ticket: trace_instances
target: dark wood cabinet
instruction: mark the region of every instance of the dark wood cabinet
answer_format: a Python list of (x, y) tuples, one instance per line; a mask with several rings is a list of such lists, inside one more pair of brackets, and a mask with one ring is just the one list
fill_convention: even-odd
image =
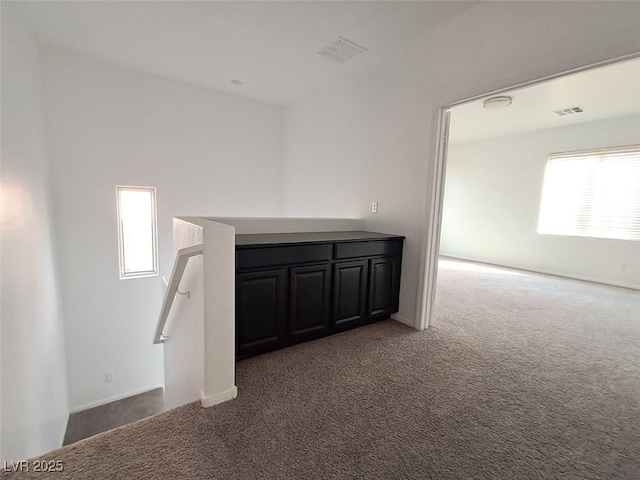
[(398, 307), (398, 300), (399, 288), (396, 288), (396, 283), (399, 282), (399, 266), (397, 260), (393, 257), (370, 260), (369, 273), (369, 298), (367, 316), (372, 320), (380, 318), (388, 318), (391, 313), (397, 311)]
[(236, 235), (236, 355), (240, 359), (331, 334), (390, 317), (398, 308), (403, 237), (369, 232), (326, 232), (320, 233)]
[(333, 306), (333, 325), (339, 330), (363, 324), (366, 318), (367, 268), (367, 260), (357, 260), (359, 261), (341, 262), (333, 264), (334, 271)]
[(331, 270), (328, 264), (314, 266), (291, 267), (289, 277), (289, 337), (295, 342), (318, 338), (327, 334), (330, 326), (330, 304)]
[(280, 348), (286, 344), (287, 336), (286, 309), (286, 284), (285, 269), (279, 269), (257, 272), (236, 274), (236, 351), (238, 356), (246, 357)]

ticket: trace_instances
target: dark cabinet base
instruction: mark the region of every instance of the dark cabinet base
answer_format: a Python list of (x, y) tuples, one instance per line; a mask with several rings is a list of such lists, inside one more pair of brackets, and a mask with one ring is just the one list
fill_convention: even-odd
[(241, 343), (236, 345), (237, 354), (240, 350), (244, 356), (251, 356), (281, 348), (286, 345), (286, 330), (287, 326), (285, 314), (286, 302), (286, 283), (283, 269), (245, 273), (236, 275), (236, 339), (241, 339)]
[(366, 320), (366, 308), (367, 280), (368, 260), (356, 260), (358, 261), (340, 262), (333, 265), (334, 272), (333, 297), (333, 320), (332, 325), (336, 331), (340, 331), (363, 324)]
[(329, 265), (324, 265), (314, 266), (290, 267), (289, 272), (289, 310), (288, 320), (290, 341), (296, 343), (321, 337), (329, 334), (330, 322), (330, 301), (331, 271)]
[[(240, 359), (343, 331), (390, 317), (398, 308), (403, 237), (365, 232), (334, 232), (315, 235), (321, 238), (314, 242), (314, 234), (302, 234), (305, 242), (294, 242), (296, 234), (256, 235), (240, 235), (242, 242), (236, 248), (236, 356)], [(280, 239), (282, 243), (274, 242), (264, 245), (264, 237)], [(261, 242), (254, 244), (247, 237), (260, 237)], [(349, 234), (357, 239), (350, 239)]]

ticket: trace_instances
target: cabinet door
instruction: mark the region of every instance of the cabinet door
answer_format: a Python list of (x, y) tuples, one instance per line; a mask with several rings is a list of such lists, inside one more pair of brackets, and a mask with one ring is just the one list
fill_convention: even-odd
[(286, 278), (284, 269), (236, 274), (236, 354), (239, 359), (280, 348), (286, 344)]
[(357, 261), (334, 263), (333, 282), (334, 287), (333, 314), (333, 323), (334, 329), (339, 330), (345, 329), (362, 324), (366, 317), (367, 260), (359, 260)]
[(330, 318), (329, 306), (330, 298), (330, 269), (329, 264), (315, 266), (291, 267), (289, 277), (289, 331), (290, 339), (294, 342), (303, 341), (321, 337), (328, 334)]
[(399, 262), (397, 258), (393, 257), (389, 257), (370, 260), (369, 273), (369, 299), (367, 312), (368, 320), (372, 321), (389, 318), (390, 314), (397, 311), (398, 295), (398, 288), (396, 284), (399, 279)]

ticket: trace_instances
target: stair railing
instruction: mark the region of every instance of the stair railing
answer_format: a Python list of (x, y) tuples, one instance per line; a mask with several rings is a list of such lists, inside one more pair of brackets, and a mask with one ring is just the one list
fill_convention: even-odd
[(200, 244), (184, 248), (177, 251), (172, 271), (164, 297), (162, 307), (154, 335), (153, 343), (158, 344), (163, 343), (169, 336), (164, 334), (165, 326), (176, 294), (179, 293), (178, 289), (188, 261), (192, 257), (203, 253), (203, 245)]

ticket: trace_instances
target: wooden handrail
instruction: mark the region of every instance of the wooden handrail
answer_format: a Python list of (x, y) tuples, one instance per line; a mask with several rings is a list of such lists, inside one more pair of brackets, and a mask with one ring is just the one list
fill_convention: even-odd
[(165, 295), (163, 301), (162, 307), (155, 332), (153, 342), (155, 344), (164, 343), (165, 338), (169, 338), (163, 334), (163, 333), (172, 305), (189, 258), (203, 253), (203, 245), (200, 244), (181, 249), (177, 251), (174, 263), (173, 268)]

